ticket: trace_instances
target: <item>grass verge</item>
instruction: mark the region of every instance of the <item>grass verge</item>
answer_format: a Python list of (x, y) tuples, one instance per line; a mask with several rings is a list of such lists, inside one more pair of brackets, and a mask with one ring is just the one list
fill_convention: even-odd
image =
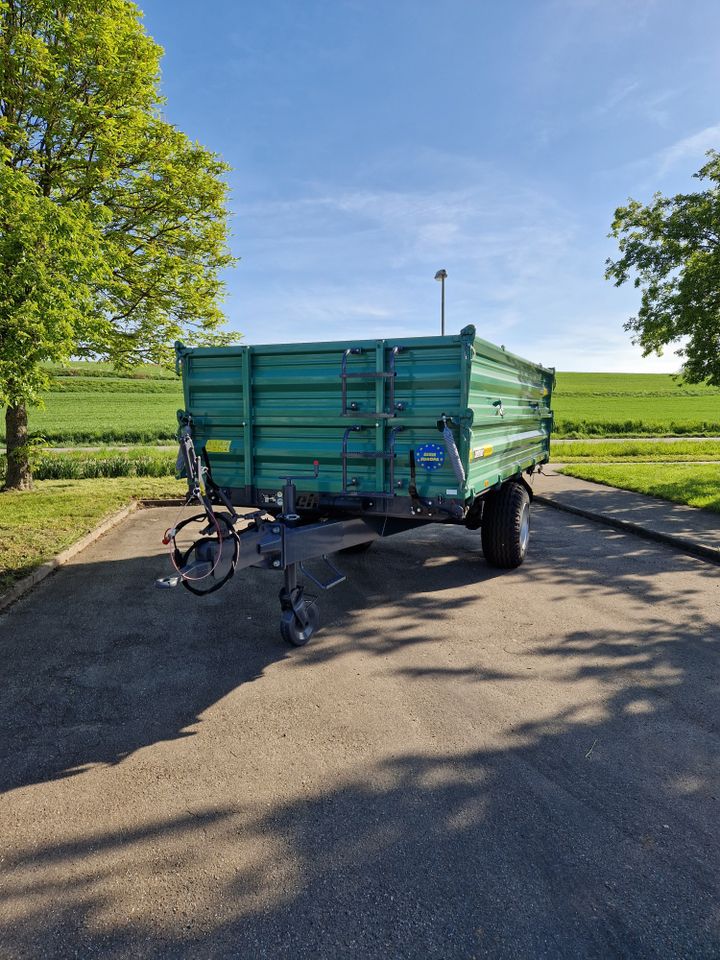
[(578, 440), (567, 442), (551, 447), (552, 456), (555, 461), (566, 463), (578, 460), (607, 461), (619, 460), (641, 462), (685, 462), (715, 460), (720, 461), (720, 440), (662, 442), (643, 440), (632, 440), (609, 443), (598, 442), (590, 443)]
[(186, 482), (168, 478), (133, 478), (95, 480), (48, 480), (36, 482), (34, 490), (27, 492), (6, 492), (0, 494), (0, 591), (4, 590), (86, 534), (107, 517), (135, 498), (169, 498), (183, 496), (186, 490)]
[(682, 504), (711, 510), (720, 513), (720, 467), (712, 464), (637, 464), (615, 465), (577, 464), (563, 468), (561, 472), (574, 477), (657, 497)]

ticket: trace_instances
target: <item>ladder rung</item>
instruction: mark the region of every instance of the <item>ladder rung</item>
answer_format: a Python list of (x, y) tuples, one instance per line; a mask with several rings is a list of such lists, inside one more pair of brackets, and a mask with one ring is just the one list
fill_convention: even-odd
[(378, 419), (392, 419), (396, 417), (396, 414), (382, 413), (367, 411), (356, 411), (350, 410), (343, 414), (344, 417), (362, 417)]
[(348, 451), (346, 455), (347, 458), (362, 459), (390, 459), (391, 453), (371, 451), (366, 452), (360, 451)]

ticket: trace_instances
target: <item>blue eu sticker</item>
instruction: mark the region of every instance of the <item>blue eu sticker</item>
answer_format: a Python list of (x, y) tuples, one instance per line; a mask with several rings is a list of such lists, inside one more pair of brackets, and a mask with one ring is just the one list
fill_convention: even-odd
[(427, 443), (418, 447), (415, 452), (415, 460), (418, 465), (429, 471), (434, 471), (439, 469), (443, 466), (445, 459), (445, 451), (442, 445), (434, 443)]

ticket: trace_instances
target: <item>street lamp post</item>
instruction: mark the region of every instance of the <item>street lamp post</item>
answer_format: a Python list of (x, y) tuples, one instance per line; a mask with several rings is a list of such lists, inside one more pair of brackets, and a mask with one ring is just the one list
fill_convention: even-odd
[(441, 282), (441, 335), (444, 335), (445, 331), (445, 281), (447, 277), (447, 272), (445, 269), (441, 269), (436, 272), (434, 279)]

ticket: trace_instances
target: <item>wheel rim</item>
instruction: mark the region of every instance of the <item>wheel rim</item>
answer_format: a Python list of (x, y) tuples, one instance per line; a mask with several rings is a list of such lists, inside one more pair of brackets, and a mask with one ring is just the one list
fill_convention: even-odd
[(520, 521), (520, 550), (522, 555), (524, 555), (528, 546), (530, 530), (530, 508), (529, 503), (526, 502), (523, 506)]
[(288, 611), (284, 611), (281, 617), (281, 632), (285, 640), (296, 646), (304, 646), (314, 634), (318, 627), (319, 623), (319, 617), (317, 607), (313, 604), (307, 606), (308, 624), (303, 628), (297, 620), (292, 610)]

